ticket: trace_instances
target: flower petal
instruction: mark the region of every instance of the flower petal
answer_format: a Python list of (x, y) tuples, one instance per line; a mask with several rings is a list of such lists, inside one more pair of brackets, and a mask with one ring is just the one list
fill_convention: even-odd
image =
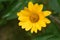
[(39, 5), (38, 7), (38, 3), (36, 3), (33, 8), (33, 12), (37, 13), (38, 9)]
[(31, 29), (31, 33), (33, 33), (33, 32), (37, 33), (37, 29), (34, 23)]
[(21, 16), (17, 18), (19, 19), (17, 20), (23, 21), (24, 21), (24, 22), (29, 20), (28, 17)]
[(42, 28), (39, 23), (36, 23), (36, 27), (40, 32)]
[(31, 32), (32, 34), (34, 30), (34, 27), (32, 25)]
[(17, 13), (17, 16), (20, 16), (23, 10), (21, 10), (21, 11)]
[(43, 4), (40, 4), (38, 8), (38, 12), (41, 12), (43, 8)]
[(17, 13), (18, 19), (18, 20), (22, 21), (26, 21), (30, 19), (28, 19), (30, 13), (28, 11), (24, 10), (23, 10), (19, 13)]
[(28, 8), (31, 12), (33, 8), (33, 3), (31, 2), (29, 2), (28, 4)]
[(46, 16), (48, 16), (52, 13), (49, 11), (43, 11), (43, 14)]
[(49, 24), (50, 23), (52, 22), (47, 18), (45, 18), (44, 21)]
[(19, 26), (21, 26), (23, 30), (24, 28), (27, 32), (28, 31), (31, 29), (32, 25), (31, 23), (27, 22), (19, 22)]
[(39, 23), (42, 27), (46, 27), (46, 23), (45, 22), (41, 20)]
[(23, 25), (26, 23), (23, 22), (19, 22), (19, 26), (23, 27), (21, 28), (23, 29), (27, 26)]
[(33, 8), (33, 12), (34, 11), (38, 13), (41, 12), (43, 8), (43, 4), (38, 5), (38, 3), (36, 3)]
[(25, 30), (28, 31), (32, 28), (32, 23), (28, 22), (24, 24), (26, 24), (26, 26)]

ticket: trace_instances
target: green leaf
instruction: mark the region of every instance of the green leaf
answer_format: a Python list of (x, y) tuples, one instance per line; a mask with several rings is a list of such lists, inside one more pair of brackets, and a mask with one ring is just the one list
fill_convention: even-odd
[(3, 20), (5, 17), (5, 19), (10, 20), (17, 18), (17, 12), (23, 9), (26, 5), (28, 1), (23, 2), (25, 1), (20, 2), (22, 1), (16, 1), (18, 2), (14, 1), (16, 2), (10, 6), (12, 7), (10, 7), (6, 10), (5, 15), (2, 16)]
[(8, 22), (4, 19), (0, 19), (0, 27), (3, 25), (7, 23)]
[(14, 1), (12, 0), (0, 0), (0, 2), (7, 1)]
[(10, 12), (8, 12), (5, 16), (4, 14), (5, 19), (7, 16), (7, 20), (9, 20), (17, 18), (17, 9), (20, 7), (21, 3), (17, 3), (14, 7), (15, 8), (12, 8)]
[(59, 4), (60, 6), (60, 0), (57, 0)]
[(41, 36), (34, 39), (32, 40), (46, 40), (51, 37), (55, 35), (44, 35), (46, 36)]
[(60, 6), (58, 2), (58, 0), (48, 0), (48, 7), (55, 12), (60, 13)]
[(0, 5), (0, 12), (3, 8), (3, 6), (1, 2)]
[(5, 18), (8, 20), (17, 18), (16, 14), (18, 10), (19, 7), (21, 9), (20, 5), (21, 7), (22, 3), (20, 2), (14, 2), (16, 3), (12, 4), (10, 8), (6, 10), (5, 15), (2, 16), (3, 20)]

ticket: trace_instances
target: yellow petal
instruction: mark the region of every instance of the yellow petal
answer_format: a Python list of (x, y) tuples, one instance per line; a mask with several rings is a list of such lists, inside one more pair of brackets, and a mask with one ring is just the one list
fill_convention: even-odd
[(20, 18), (21, 14), (23, 16), (29, 16), (30, 13), (29, 13), (27, 9), (23, 10), (21, 10), (21, 11), (17, 13), (17, 17), (18, 15)]
[(36, 33), (37, 33), (37, 28), (33, 31)]
[(34, 11), (32, 10), (33, 8), (33, 4), (34, 3), (30, 2), (28, 4), (28, 8), (30, 11)]
[(48, 16), (52, 13), (49, 11), (43, 11), (43, 14), (46, 16)]
[(17, 13), (18, 17), (18, 20), (25, 21), (30, 20), (28, 19), (29, 15), (29, 12), (28, 12), (24, 10), (23, 12), (23, 10), (19, 13)]
[(29, 22), (25, 23), (26, 25), (26, 26), (25, 30), (28, 31), (32, 28), (32, 24)]
[(20, 16), (23, 10), (21, 10), (21, 11), (17, 13), (17, 16)]
[(36, 26), (39, 31), (41, 31), (42, 28), (39, 23), (36, 23)]
[(33, 11), (35, 11), (35, 13), (40, 13), (41, 12), (43, 8), (43, 4), (38, 5), (38, 3), (36, 3), (33, 8)]
[(25, 28), (26, 31), (30, 30), (32, 26), (32, 24), (28, 22), (19, 22), (19, 26), (21, 26), (23, 30)]
[(33, 28), (34, 26), (33, 30), (36, 34), (37, 33), (37, 29), (36, 24), (37, 23), (33, 24)]
[[(19, 26), (23, 27), (22, 28), (23, 30), (26, 26), (24, 24), (26, 23), (23, 22), (19, 22)], [(24, 26), (22, 26), (23, 24)]]
[(37, 28), (35, 24), (34, 23), (31, 29), (31, 33), (33, 33), (33, 32), (37, 33)]
[(46, 23), (45, 22), (41, 20), (40, 22), (39, 22), (42, 27), (46, 27)]
[(28, 17), (20, 16), (19, 18), (18, 16), (18, 20), (23, 21), (28, 21), (29, 20)]
[(38, 3), (36, 3), (33, 8), (33, 12), (37, 13), (38, 9)]
[(38, 5), (38, 3), (36, 3), (35, 5), (34, 3), (34, 8), (37, 9)]
[(38, 8), (38, 12), (41, 12), (43, 8), (43, 4), (40, 4)]
[(37, 14), (39, 14), (39, 19), (42, 20), (46, 17), (41, 13), (43, 12), (41, 12)]
[(47, 18), (45, 18), (44, 21), (49, 24), (50, 23), (52, 22)]
[(26, 7), (24, 7), (24, 10), (28, 11), (28, 8)]
[(23, 22), (19, 22), (19, 26), (22, 26), (24, 23)]
[(34, 32), (37, 33), (37, 29), (35, 29)]
[(31, 33), (33, 33), (34, 29), (33, 31), (33, 26), (31, 29)]

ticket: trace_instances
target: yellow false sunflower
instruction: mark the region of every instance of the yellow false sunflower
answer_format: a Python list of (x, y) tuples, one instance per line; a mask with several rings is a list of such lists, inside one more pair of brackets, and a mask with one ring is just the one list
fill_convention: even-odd
[(38, 3), (34, 4), (31, 2), (28, 3), (28, 9), (26, 6), (23, 11), (22, 9), (21, 11), (17, 13), (18, 19), (20, 22), (19, 21), (19, 26), (21, 26), (21, 28), (27, 30), (25, 31), (29, 31), (30, 30), (32, 34), (33, 32), (37, 33), (37, 30), (41, 31), (42, 27), (46, 27), (46, 24), (48, 24), (52, 22), (47, 18), (45, 18), (51, 14), (51, 12), (49, 11), (42, 11), (43, 7), (43, 4), (38, 5)]

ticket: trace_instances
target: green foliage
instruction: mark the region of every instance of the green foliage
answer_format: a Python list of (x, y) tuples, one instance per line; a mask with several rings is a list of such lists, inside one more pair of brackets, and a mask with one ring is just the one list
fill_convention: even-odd
[[(0, 33), (1, 37), (0, 40), (60, 40), (60, 23), (57, 21), (58, 19), (60, 22), (59, 18), (60, 20), (60, 0), (0, 0)], [(16, 25), (18, 25), (17, 15), (17, 11), (18, 12), (23, 9), (23, 8), (29, 6), (26, 4), (30, 1), (32, 1), (34, 3), (44, 4), (44, 9), (49, 10), (53, 13), (50, 15), (53, 15), (53, 17), (57, 17), (57, 19), (57, 20), (55, 19), (51, 17), (48, 18), (51, 20), (51, 24), (47, 25), (47, 27), (42, 29), (41, 33), (40, 30), (36, 35), (35, 33), (31, 34), (30, 32), (27, 32)]]

